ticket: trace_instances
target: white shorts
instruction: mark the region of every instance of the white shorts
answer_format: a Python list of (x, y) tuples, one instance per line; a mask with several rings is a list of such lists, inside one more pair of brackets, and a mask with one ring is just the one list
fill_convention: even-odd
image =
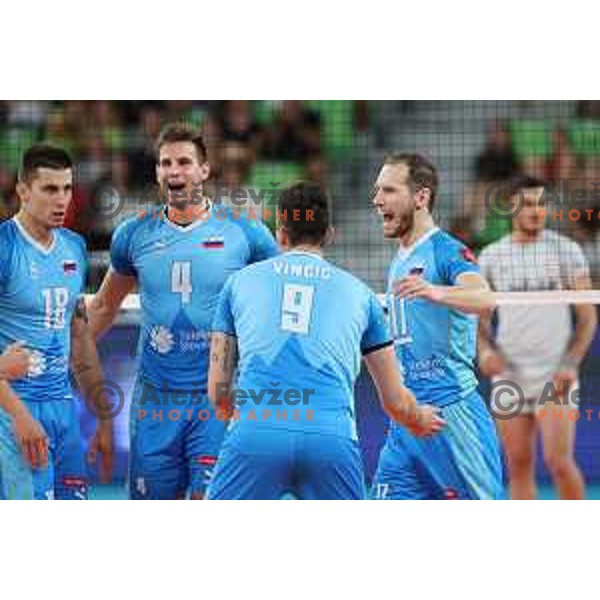
[(545, 408), (550, 409), (560, 403), (571, 408), (579, 409), (579, 403), (577, 393), (579, 389), (579, 379), (577, 378), (565, 398), (559, 398), (553, 385), (552, 386), (554, 371), (540, 378), (540, 373), (532, 374), (519, 372), (517, 376), (514, 372), (507, 372), (501, 376), (493, 377), (490, 398), (490, 408), (494, 416), (507, 419), (518, 414), (536, 414)]

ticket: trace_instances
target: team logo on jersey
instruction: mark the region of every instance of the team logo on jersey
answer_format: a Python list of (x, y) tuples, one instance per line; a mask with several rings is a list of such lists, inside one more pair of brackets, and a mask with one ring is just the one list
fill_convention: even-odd
[(77, 265), (76, 261), (72, 260), (67, 260), (63, 261), (63, 272), (68, 275), (72, 275), (76, 273), (77, 271)]
[(30, 364), (28, 372), (28, 377), (33, 378), (39, 377), (46, 372), (47, 365), (45, 356), (40, 351), (36, 350), (32, 350), (30, 353)]
[(201, 243), (201, 247), (207, 249), (220, 249), (224, 248), (224, 237), (209, 237)]
[(174, 338), (172, 333), (165, 326), (154, 326), (150, 332), (150, 345), (158, 354), (167, 354), (172, 350), (174, 343)]
[(410, 276), (422, 276), (425, 270), (425, 266), (416, 266), (412, 268), (411, 268), (408, 274)]

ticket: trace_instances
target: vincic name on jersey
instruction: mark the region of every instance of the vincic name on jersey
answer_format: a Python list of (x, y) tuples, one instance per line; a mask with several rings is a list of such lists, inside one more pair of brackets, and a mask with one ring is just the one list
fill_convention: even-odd
[(328, 265), (304, 264), (291, 264), (283, 260), (275, 260), (273, 263), (273, 269), (278, 275), (285, 276), (303, 277), (308, 279), (313, 278), (326, 280), (330, 278), (332, 274), (332, 270)]

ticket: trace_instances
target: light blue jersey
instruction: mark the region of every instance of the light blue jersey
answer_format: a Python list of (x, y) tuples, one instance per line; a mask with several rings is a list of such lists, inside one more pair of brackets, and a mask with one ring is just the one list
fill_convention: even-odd
[(206, 389), (209, 349), (208, 335), (220, 293), (228, 277), (246, 265), (274, 256), (278, 251), (273, 237), (262, 222), (242, 215), (238, 218), (230, 211), (213, 208), (206, 219), (199, 219), (187, 226), (180, 226), (167, 219), (164, 213), (131, 218), (119, 226), (114, 234), (111, 246), (111, 264), (118, 274), (136, 277), (138, 281), (142, 315), (139, 349), (141, 356), (141, 378), (154, 386), (180, 390)]
[(0, 225), (0, 351), (10, 344), (20, 340), (33, 357), (32, 365), (26, 377), (10, 382), (11, 387), (26, 405), (33, 417), (41, 424), (49, 439), (49, 465), (47, 469), (31, 470), (24, 460), (13, 433), (11, 418), (0, 409), (0, 497), (82, 499), (87, 496), (87, 478), (77, 412), (69, 380), (70, 332), (71, 319), (78, 298), (83, 290), (86, 275), (87, 263), (84, 241), (80, 236), (66, 229), (54, 229), (52, 246), (44, 248), (25, 231), (17, 219), (13, 218)]
[(473, 362), (475, 357), (477, 318), (423, 299), (406, 300), (393, 295), (394, 283), (410, 275), (419, 275), (433, 285), (454, 286), (461, 273), (479, 273), (475, 257), (467, 247), (446, 233), (435, 227), (408, 249), (401, 248), (390, 266), (387, 295), (388, 307), (398, 358), (404, 371), (405, 383), (414, 393), (419, 403), (438, 405), (446, 425), (441, 432), (427, 438), (416, 438), (400, 426), (393, 424), (380, 456), (372, 491), (375, 499), (499, 499), (504, 497), (500, 451), (495, 425), (478, 392)]
[(83, 291), (87, 267), (85, 244), (80, 236), (66, 229), (54, 229), (54, 241), (47, 250), (27, 234), (16, 218), (0, 224), (0, 350), (17, 341), (21, 341), (33, 355), (33, 364), (27, 377), (11, 382), (11, 386), (22, 399), (32, 403), (73, 398), (69, 381), (70, 327), (73, 311), (78, 298)]
[(209, 332), (220, 293), (228, 277), (245, 266), (277, 254), (278, 250), (272, 235), (261, 221), (218, 208), (213, 208), (188, 226), (180, 226), (167, 219), (164, 210), (124, 222), (115, 232), (111, 247), (111, 264), (119, 274), (136, 277), (142, 310), (140, 343), (141, 367), (132, 400), (130, 431), (131, 438), (129, 480), (130, 497), (137, 499), (170, 499), (184, 497), (186, 493), (203, 494), (215, 464), (225, 429), (224, 420), (218, 420), (206, 396), (209, 349)]
[(477, 318), (423, 299), (404, 300), (393, 293), (394, 283), (409, 275), (420, 275), (433, 285), (452, 286), (462, 273), (479, 273), (479, 268), (471, 251), (460, 242), (438, 228), (434, 228), (409, 248), (400, 248), (389, 269), (387, 302), (390, 322), (398, 359), (404, 370), (405, 384), (413, 391), (419, 402), (445, 406), (469, 395), (478, 386), (474, 370), (474, 360), (476, 349)]
[[(315, 254), (293, 251), (243, 270), (229, 279), (224, 289), (212, 329), (237, 336), (239, 346), (239, 375), (236, 387), (248, 392), (248, 398), (239, 401), (240, 421), (252, 420), (251, 410), (255, 410), (259, 421), (262, 408), (299, 409), (300, 419), (277, 419), (274, 409), (272, 423), (276, 426), (298, 430), (335, 434), (356, 439), (354, 400), (354, 384), (360, 369), (361, 355), (390, 344), (389, 331), (383, 311), (374, 293), (363, 283), (348, 273), (334, 266)], [(272, 390), (281, 389), (278, 399), (282, 405), (268, 404)]]
[(373, 292), (356, 278), (312, 253), (292, 251), (243, 270), (231, 277), (224, 288), (212, 329), (236, 336), (239, 352), (239, 374), (232, 397), (236, 407), (231, 428), (225, 440), (208, 494), (210, 499), (277, 499), (288, 492), (301, 499), (359, 499), (365, 496), (363, 468), (357, 440), (353, 391), (362, 356), (392, 344), (383, 310)]

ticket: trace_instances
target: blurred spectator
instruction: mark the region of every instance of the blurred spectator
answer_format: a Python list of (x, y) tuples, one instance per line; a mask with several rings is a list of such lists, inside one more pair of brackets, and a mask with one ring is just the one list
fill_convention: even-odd
[(318, 184), (325, 192), (328, 188), (328, 171), (326, 162), (320, 155), (314, 154), (309, 157), (305, 163), (306, 179), (311, 182)]
[(507, 180), (514, 176), (520, 169), (512, 148), (511, 137), (506, 125), (502, 122), (496, 122), (491, 129), (487, 143), (484, 149), (476, 159), (474, 168), (475, 176), (478, 181), (489, 182)]
[(123, 132), (119, 115), (114, 102), (104, 100), (92, 103), (92, 108), (91, 121), (95, 130), (101, 137), (104, 144), (107, 149), (117, 151), (122, 149), (124, 145)]
[(576, 111), (577, 117), (584, 119), (600, 119), (600, 100), (581, 100), (583, 101), (578, 101)]
[(320, 115), (316, 112), (308, 109), (304, 106), (302, 101), (286, 100), (282, 104), (273, 124), (268, 130), (265, 154), (274, 160), (303, 161), (311, 155), (321, 153), (321, 124)]
[(100, 178), (104, 176), (109, 165), (109, 158), (104, 141), (100, 133), (95, 131), (88, 133), (84, 141), (84, 157), (77, 162), (77, 177), (78, 181), (84, 188), (88, 189), (96, 183)]
[(45, 125), (48, 111), (48, 102), (44, 101), (8, 101), (7, 119), (8, 124), (14, 126), (24, 126), (29, 128), (40, 129)]
[(220, 128), (221, 138), (223, 142), (235, 142), (249, 146), (256, 151), (262, 144), (262, 129), (254, 117), (252, 110), (251, 102), (244, 100), (234, 100), (232, 101), (225, 101), (217, 119)]
[(568, 137), (566, 133), (563, 129), (559, 129), (553, 133), (553, 154), (548, 163), (547, 174), (547, 179), (556, 185), (560, 185), (564, 181), (574, 182), (577, 175), (577, 159), (569, 143)]
[(144, 190), (155, 185), (156, 177), (156, 166), (155, 143), (159, 135), (162, 124), (160, 107), (155, 103), (148, 103), (141, 108), (139, 119), (140, 139), (136, 146), (130, 153), (128, 158), (129, 162), (130, 183), (134, 190)]
[(16, 177), (9, 170), (4, 168), (0, 164), (0, 221), (3, 221), (13, 216), (18, 211), (18, 203), (15, 192)]
[(488, 212), (485, 202), (502, 202), (502, 186), (519, 172), (519, 165), (512, 148), (510, 133), (504, 122), (495, 122), (490, 130), (487, 143), (482, 152), (474, 160), (474, 171), (475, 181), (469, 188), (451, 227), (452, 231), (467, 243), (476, 248), (482, 247), (505, 234), (511, 225), (505, 220), (500, 220)]

